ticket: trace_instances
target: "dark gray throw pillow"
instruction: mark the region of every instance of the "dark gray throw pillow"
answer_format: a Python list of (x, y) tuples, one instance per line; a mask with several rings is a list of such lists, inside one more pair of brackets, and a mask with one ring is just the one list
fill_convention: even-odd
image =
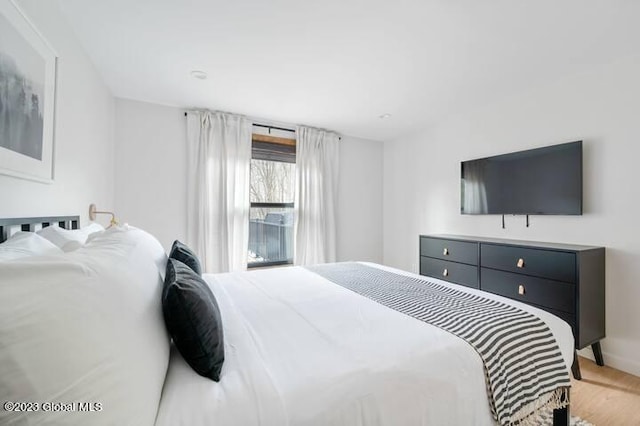
[(180, 353), (194, 371), (200, 375), (216, 381), (220, 380), (220, 373), (224, 360), (224, 347), (223, 330), (219, 308), (216, 299), (205, 281), (190, 268), (181, 262), (174, 259), (169, 259), (167, 266), (162, 298), (162, 306), (165, 323), (168, 331)]
[(202, 273), (201, 263), (196, 255), (189, 247), (178, 240), (175, 240), (172, 246), (170, 251), (169, 258), (175, 259), (181, 262), (191, 268), (196, 274), (201, 275)]

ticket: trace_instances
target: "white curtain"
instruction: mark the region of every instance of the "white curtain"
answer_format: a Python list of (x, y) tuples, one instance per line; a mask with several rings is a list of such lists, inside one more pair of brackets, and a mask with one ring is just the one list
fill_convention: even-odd
[(339, 135), (323, 130), (299, 126), (297, 130), (296, 168), (295, 219), (295, 248), (294, 263), (298, 265), (307, 265), (321, 263), (332, 262), (336, 261), (336, 213), (339, 161)]
[(188, 167), (188, 199), (187, 244), (193, 248), (201, 259), (204, 271), (211, 273), (244, 270), (247, 266), (249, 213), (250, 200), (249, 195), (250, 164), (251, 156), (251, 121), (241, 116), (217, 112), (188, 112), (187, 117)]

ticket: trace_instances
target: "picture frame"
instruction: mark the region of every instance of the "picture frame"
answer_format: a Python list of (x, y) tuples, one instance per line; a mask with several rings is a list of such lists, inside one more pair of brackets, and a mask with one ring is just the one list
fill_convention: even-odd
[(55, 51), (31, 21), (13, 0), (0, 0), (0, 174), (52, 184), (54, 177), (55, 110), (56, 104), (57, 56)]

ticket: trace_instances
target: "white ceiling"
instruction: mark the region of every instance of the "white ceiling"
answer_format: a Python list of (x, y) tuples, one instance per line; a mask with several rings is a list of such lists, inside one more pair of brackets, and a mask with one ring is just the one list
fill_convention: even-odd
[[(621, 57), (640, 53), (640, 1), (628, 0), (314, 0), (58, 0), (64, 13), (115, 96), (178, 106), (219, 109), (282, 122), (306, 124), (336, 130), (345, 134), (386, 141), (428, 125), (451, 113), (491, 102), (518, 90), (523, 90)], [(202, 82), (189, 76), (192, 69), (206, 70), (210, 78)], [(378, 116), (389, 112), (393, 116), (383, 121)]]

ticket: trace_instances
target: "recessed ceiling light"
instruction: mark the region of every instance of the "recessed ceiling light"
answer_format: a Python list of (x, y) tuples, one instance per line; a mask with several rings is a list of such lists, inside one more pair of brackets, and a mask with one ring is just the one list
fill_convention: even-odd
[(192, 70), (190, 73), (192, 77), (198, 79), (203, 80), (207, 79), (207, 73), (203, 71), (199, 70)]
[(390, 113), (386, 113), (379, 116), (380, 119), (386, 119), (392, 116), (391, 115)]

